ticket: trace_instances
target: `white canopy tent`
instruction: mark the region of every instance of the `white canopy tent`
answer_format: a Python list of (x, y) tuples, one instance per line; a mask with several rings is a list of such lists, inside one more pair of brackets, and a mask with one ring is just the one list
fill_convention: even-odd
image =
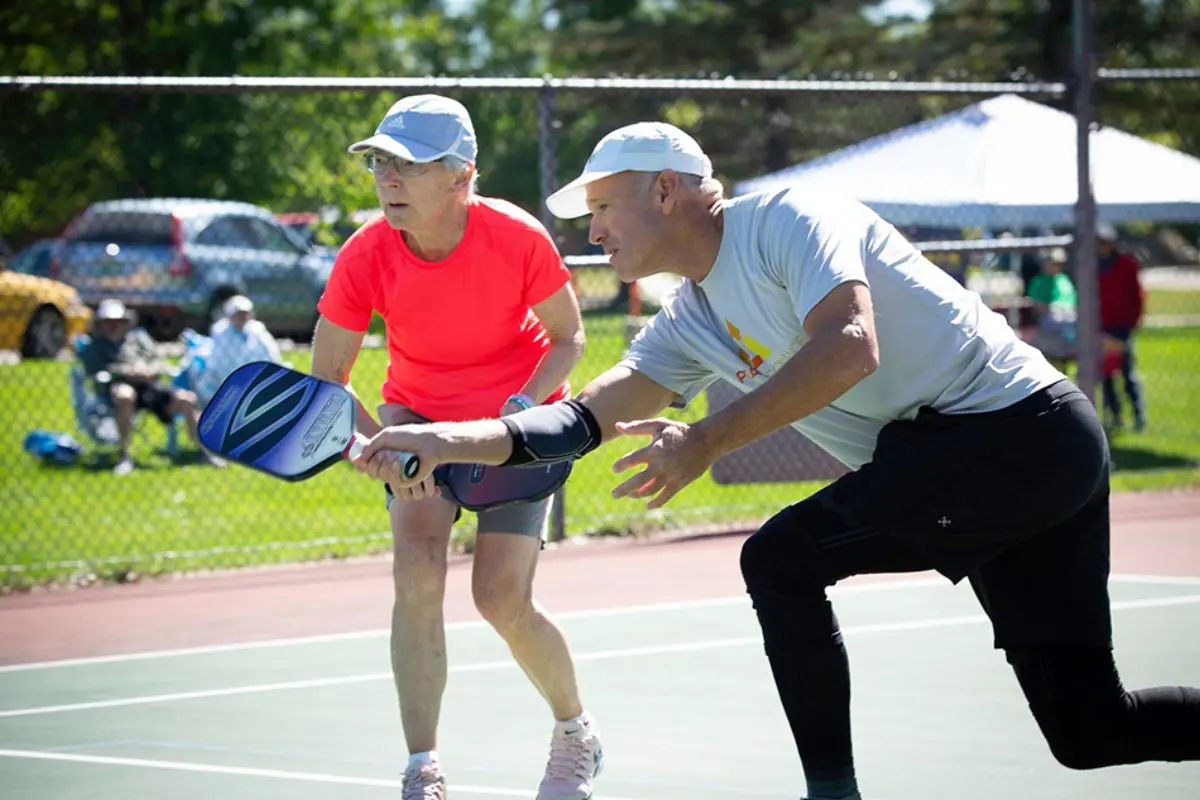
[[(928, 121), (908, 126), (792, 167), (736, 185), (735, 194), (795, 185), (850, 196), (865, 203), (895, 225), (997, 229), (1071, 225), (1077, 196), (1076, 151), (1076, 122), (1074, 116), (1008, 93)], [(1099, 221), (1200, 221), (1200, 159), (1107, 126), (1091, 134), (1092, 181)]]

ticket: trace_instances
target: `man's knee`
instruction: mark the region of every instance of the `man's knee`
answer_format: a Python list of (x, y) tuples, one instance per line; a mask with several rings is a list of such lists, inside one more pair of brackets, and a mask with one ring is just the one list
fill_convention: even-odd
[(814, 513), (812, 502), (807, 501), (782, 511), (766, 523), (744, 543), (741, 554), (742, 573), (764, 636), (767, 653), (824, 646), (841, 640), (835, 616), (826, 594), (827, 586), (837, 581), (834, 571), (818, 543), (821, 529), (820, 512)]
[(189, 413), (198, 407), (197, 397), (193, 392), (180, 389), (176, 389), (171, 392), (169, 408), (168, 409), (170, 413)]
[(1066, 768), (1082, 771), (1103, 768), (1115, 763), (1110, 753), (1110, 734), (1097, 727), (1098, 720), (1081, 708), (1070, 709), (1065, 707), (1032, 709), (1051, 752), (1056, 761)]
[(756, 590), (769, 588), (801, 591), (815, 588), (821, 591), (834, 580), (826, 558), (817, 543), (820, 525), (819, 514), (810, 500), (781, 510), (744, 542), (740, 556), (740, 569), (748, 590), (752, 595)]
[(1111, 660), (1111, 653), (1098, 649), (1062, 651), (1032, 649), (1007, 651), (1007, 656), (1026, 696), (1031, 711), (1055, 759), (1070, 770), (1089, 770), (1110, 766), (1121, 761), (1118, 752), (1122, 745), (1122, 724), (1129, 712), (1128, 697), (1121, 685)]
[(113, 383), (110, 388), (110, 396), (114, 407), (122, 409), (132, 408), (136, 402), (137, 396), (136, 392), (133, 387), (125, 383)]

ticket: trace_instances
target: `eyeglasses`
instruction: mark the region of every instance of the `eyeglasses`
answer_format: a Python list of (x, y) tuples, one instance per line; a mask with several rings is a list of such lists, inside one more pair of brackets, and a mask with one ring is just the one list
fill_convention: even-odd
[(397, 172), (402, 179), (414, 178), (424, 174), (427, 164), (408, 161), (393, 155), (388, 155), (373, 150), (364, 153), (363, 158), (366, 168), (373, 173), (376, 178), (381, 178), (385, 177), (389, 169), (394, 167)]

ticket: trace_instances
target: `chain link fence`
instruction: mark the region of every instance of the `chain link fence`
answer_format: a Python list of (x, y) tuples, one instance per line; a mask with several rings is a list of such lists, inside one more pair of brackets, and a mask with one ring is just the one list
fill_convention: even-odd
[[(453, 95), (472, 111), (481, 143), (481, 193), (513, 199), (552, 226), (584, 308), (588, 352), (570, 380), (576, 389), (618, 361), (630, 339), (674, 285), (668, 276), (622, 286), (587, 241), (586, 222), (554, 223), (540, 199), (579, 171), (596, 140), (621, 124), (661, 118), (690, 130), (707, 150), (728, 193), (744, 182), (1006, 94), (1069, 110), (1064, 84), (910, 84), (895, 82), (592, 80), (0, 79), (0, 96), (14, 113), (49, 107), (70, 125), (115, 120), (85, 174), (55, 181), (52, 154), (39, 151), (33, 122), (26, 151), (0, 154), (4, 166), (28, 179), (10, 188), (5, 213), (23, 221), (20, 238), (1, 230), (11, 248), (0, 294), (0, 419), (6, 432), (0, 448), (0, 584), (2, 588), (373, 554), (391, 546), (380, 487), (345, 466), (302, 484), (286, 484), (244, 469), (213, 467), (192, 442), (190, 420), (238, 358), (276, 358), (303, 371), (312, 368), (308, 344), (320, 294), (339, 248), (353, 231), (378, 214), (370, 173), (344, 147), (370, 133), (396, 97), (425, 90)], [(1140, 260), (1148, 305), (1132, 347), (1146, 413), (1144, 430), (1128, 411), (1112, 436), (1118, 479), (1130, 487), (1196, 481), (1200, 446), (1200, 229), (1145, 221), (1120, 226), (1122, 247)], [(841, 469), (795, 432), (784, 431), (724, 459), (662, 511), (611, 499), (611, 462), (631, 444), (614, 442), (580, 462), (557, 502), (552, 535), (626, 535), (748, 526), (822, 486)], [(1070, 221), (1024, 226), (967, 226), (949, 209), (944, 216), (899, 225), (930, 257), (1033, 339), (1039, 335), (1037, 308), (1026, 297), (1027, 284), (1042, 271), (1074, 275)], [(1200, 155), (1200, 80), (1124, 74), (1103, 78), (1096, 100), (1100, 122), (1121, 126), (1129, 93), (1153, 91), (1158, 97), (1156, 129), (1178, 134), (1162, 144)], [(378, 406), (388, 360), (378, 319), (354, 368), (353, 382), (368, 408)], [(675, 417), (695, 420), (732, 398), (719, 384)], [(470, 541), (470, 514), (458, 525), (458, 539)], [(1073, 373), (1073, 347), (1055, 353)], [(126, 434), (131, 465), (120, 456)]]

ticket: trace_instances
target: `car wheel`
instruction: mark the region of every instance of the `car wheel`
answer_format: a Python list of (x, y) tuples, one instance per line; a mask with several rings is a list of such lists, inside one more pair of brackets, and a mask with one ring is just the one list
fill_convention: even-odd
[(66, 324), (63, 316), (55, 307), (45, 306), (37, 310), (26, 328), (22, 350), (22, 356), (26, 358), (55, 358), (66, 345)]

